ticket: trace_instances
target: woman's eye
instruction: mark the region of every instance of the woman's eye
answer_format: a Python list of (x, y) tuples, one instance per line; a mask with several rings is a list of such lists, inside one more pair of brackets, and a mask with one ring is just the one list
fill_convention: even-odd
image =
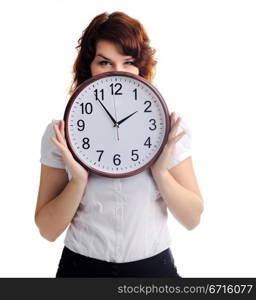
[(99, 65), (106, 65), (110, 62), (106, 61), (101, 61), (100, 60)]
[(134, 65), (134, 62), (133, 61), (129, 61), (125, 63), (129, 65)]

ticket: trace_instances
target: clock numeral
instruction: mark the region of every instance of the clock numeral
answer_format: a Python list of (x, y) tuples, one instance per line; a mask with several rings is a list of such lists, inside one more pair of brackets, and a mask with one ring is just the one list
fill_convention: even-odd
[[(122, 88), (122, 84), (120, 83), (116, 83), (115, 86), (112, 82), (112, 84), (110, 84), (111, 90), (111, 95), (123, 95), (121, 94), (123, 93), (119, 92)], [(114, 93), (114, 86), (117, 87), (119, 87)]]
[(149, 129), (153, 131), (154, 130), (157, 128), (156, 124), (156, 120), (154, 119), (150, 119), (149, 122), (151, 122), (154, 127), (153, 128), (149, 127)]
[(113, 163), (117, 166), (121, 164), (120, 155), (121, 154), (115, 154), (113, 158)]
[(135, 100), (137, 100), (137, 89), (136, 87), (133, 91), (135, 95), (133, 96), (135, 96)]
[(98, 89), (96, 89), (94, 90), (95, 100), (100, 100), (99, 98), (99, 94), (101, 94), (101, 100), (102, 102), (104, 99), (104, 89), (101, 89), (98, 93)]
[(89, 149), (90, 148), (89, 139), (90, 138), (85, 137), (84, 139), (83, 137), (83, 142), (82, 147), (85, 149)]
[(137, 161), (139, 159), (139, 155), (136, 153), (134, 152), (138, 151), (137, 148), (136, 150), (132, 150), (132, 156), (134, 157), (130, 158), (134, 161)]
[(81, 112), (82, 114), (86, 113), (87, 114), (91, 114), (93, 110), (93, 107), (91, 102), (87, 102), (86, 104), (82, 103), (80, 104), (82, 112)]
[(148, 148), (150, 148), (152, 144), (151, 143), (150, 137), (148, 137), (144, 144), (144, 146), (148, 146)]
[(104, 150), (96, 150), (96, 152), (101, 152), (100, 157), (99, 155), (98, 161), (102, 160), (101, 159), (102, 153), (103, 155)]
[(85, 124), (84, 120), (81, 120), (81, 119), (77, 121), (78, 131), (83, 131), (85, 128)]
[(151, 110), (147, 110), (151, 107), (152, 102), (151, 104), (151, 101), (145, 101), (144, 104), (148, 104), (149, 105), (145, 108), (144, 112), (153, 112)]

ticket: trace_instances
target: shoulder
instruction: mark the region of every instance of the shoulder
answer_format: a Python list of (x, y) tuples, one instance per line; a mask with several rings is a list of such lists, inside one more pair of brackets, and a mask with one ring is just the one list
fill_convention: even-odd
[(44, 130), (42, 137), (42, 142), (46, 142), (44, 143), (51, 141), (51, 136), (52, 138), (55, 134), (54, 128), (54, 124), (58, 122), (60, 120), (57, 120), (53, 119), (52, 121), (47, 124)]

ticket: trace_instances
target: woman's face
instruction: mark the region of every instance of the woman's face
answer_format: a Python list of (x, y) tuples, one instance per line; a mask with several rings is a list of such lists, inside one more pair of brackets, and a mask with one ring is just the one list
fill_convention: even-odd
[(131, 56), (127, 56), (121, 53), (121, 51), (117, 45), (109, 41), (105, 40), (99, 40), (96, 45), (96, 51), (95, 56), (90, 66), (92, 76), (94, 76), (105, 72), (114, 71), (123, 71), (132, 73), (136, 75), (140, 74), (139, 73), (139, 69), (134, 65), (134, 58)]

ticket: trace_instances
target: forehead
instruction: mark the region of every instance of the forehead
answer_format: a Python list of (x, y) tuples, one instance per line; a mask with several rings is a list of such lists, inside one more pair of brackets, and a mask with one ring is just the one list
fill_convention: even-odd
[(99, 54), (101, 54), (110, 58), (112, 57), (110, 56), (121, 56), (125, 58), (129, 58), (132, 56), (125, 55), (122, 51), (121, 46), (117, 44), (110, 41), (104, 40), (99, 40), (96, 44), (96, 55)]

